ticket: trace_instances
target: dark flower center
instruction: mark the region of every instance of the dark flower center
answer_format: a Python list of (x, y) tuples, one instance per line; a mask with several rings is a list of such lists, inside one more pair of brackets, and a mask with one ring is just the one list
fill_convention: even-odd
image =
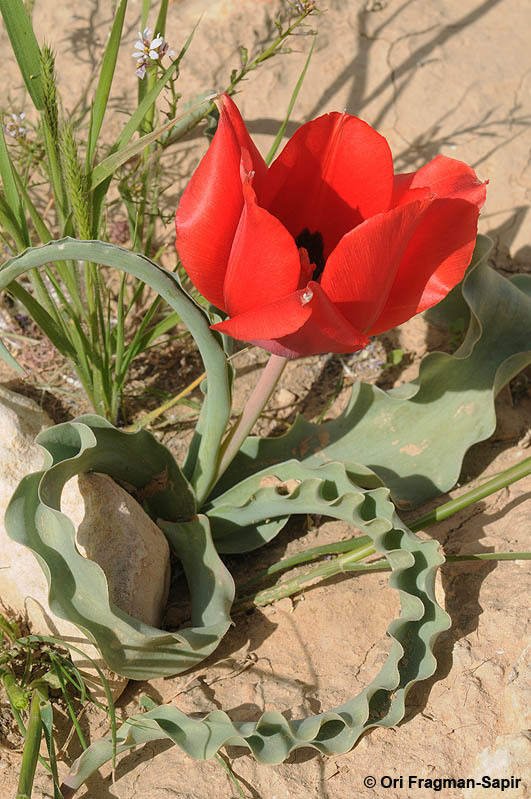
[(297, 247), (306, 249), (310, 261), (315, 267), (312, 276), (312, 280), (318, 281), (322, 274), (325, 266), (323, 237), (320, 232), (311, 233), (306, 227), (296, 239)]

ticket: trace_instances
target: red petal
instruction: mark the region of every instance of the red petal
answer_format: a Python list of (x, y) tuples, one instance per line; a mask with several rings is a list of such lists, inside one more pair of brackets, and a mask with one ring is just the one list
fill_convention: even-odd
[(223, 284), (233, 240), (243, 208), (243, 199), (240, 172), (240, 166), (243, 146), (249, 151), (257, 177), (266, 168), (247, 132), (235, 104), (225, 95), (221, 103), (221, 114), (217, 131), (210, 146), (183, 193), (176, 216), (177, 247), (182, 264), (197, 289), (216, 306), (223, 309)]
[(379, 316), (386, 302), (400, 266), (402, 259), (414, 232), (430, 201), (418, 201), (370, 218), (343, 237), (328, 259), (321, 280), (322, 289), (346, 318), (350, 320), (361, 330), (367, 330)]
[(281, 223), (267, 211), (257, 205), (255, 193), (248, 182), (243, 185), (244, 207), (234, 240), (229, 260), (224, 286), (224, 307), (230, 316), (238, 315), (257, 307), (261, 308), (266, 305), (290, 294), (298, 287), (301, 268), (298, 249), (293, 238)]
[(212, 329), (218, 330), (239, 340), (248, 341), (256, 339), (268, 339), (287, 335), (301, 327), (311, 314), (311, 309), (301, 300), (304, 290), (298, 290), (272, 303), (258, 307), (252, 309), (212, 326)]
[(437, 199), (427, 209), (411, 240), (403, 258), (387, 302), (379, 317), (367, 332), (371, 336), (390, 329), (439, 302), (463, 277), (472, 256), (477, 233), (478, 208), (473, 204), (461, 199)]
[(475, 205), (480, 209), (486, 200), (486, 184), (480, 181), (472, 168), (460, 161), (440, 155), (415, 172), (396, 175), (392, 203), (392, 207), (408, 202), (415, 199), (419, 199), (418, 190), (427, 186), (437, 197), (457, 198), (464, 199)]
[(392, 194), (393, 178), (392, 156), (386, 140), (363, 121), (346, 114), (330, 113), (303, 125), (288, 142), (280, 155), (271, 165), (260, 202), (281, 220), (296, 239), (305, 228), (311, 233), (319, 232), (323, 235), (325, 259), (333, 249), (341, 237), (367, 217), (388, 210)]
[(239, 111), (235, 103), (227, 94), (223, 94), (217, 102), (221, 115), (229, 120), (233, 130), (234, 135), (240, 147), (248, 151), (251, 158), (252, 165), (252, 169), (255, 173), (253, 181), (253, 188), (259, 193), (268, 172), (268, 168), (263, 158), (251, 138)]
[(350, 325), (325, 295), (318, 283), (311, 281), (304, 290), (299, 290), (269, 305), (246, 312), (213, 326), (213, 329), (217, 329), (240, 340), (249, 341), (271, 352), (291, 358), (320, 353), (337, 352), (352, 352), (366, 346), (369, 339)]

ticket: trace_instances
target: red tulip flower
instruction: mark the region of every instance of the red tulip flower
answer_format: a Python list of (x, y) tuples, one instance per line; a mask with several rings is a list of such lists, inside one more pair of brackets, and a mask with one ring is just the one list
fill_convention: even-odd
[(176, 215), (177, 247), (182, 264), (199, 292), (229, 317), (213, 328), (282, 356), (295, 357), (318, 353), (357, 351), (367, 345), (369, 337), (392, 328), (439, 302), (462, 279), (474, 249), (479, 211), (485, 200), (486, 188), (469, 165), (440, 155), (413, 173), (394, 175), (391, 151), (386, 139), (361, 120), (345, 113), (328, 113), (300, 127), (269, 168), (256, 148), (233, 101), (226, 94), (220, 98), (220, 120), (214, 139), (184, 192)]

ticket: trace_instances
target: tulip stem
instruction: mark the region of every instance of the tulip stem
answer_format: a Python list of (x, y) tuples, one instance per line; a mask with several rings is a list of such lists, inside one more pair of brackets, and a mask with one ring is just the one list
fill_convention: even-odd
[(226, 470), (238, 452), (241, 446), (249, 434), (271, 396), (287, 364), (287, 359), (273, 354), (267, 363), (256, 385), (239, 418), (229, 432), (221, 446), (219, 464), (214, 483), (218, 481), (221, 476)]

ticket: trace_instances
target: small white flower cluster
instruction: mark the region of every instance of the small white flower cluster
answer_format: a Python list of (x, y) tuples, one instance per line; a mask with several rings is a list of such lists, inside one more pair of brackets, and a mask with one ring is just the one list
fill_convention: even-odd
[(167, 54), (170, 58), (175, 54), (173, 50), (169, 50), (169, 45), (163, 38), (160, 33), (156, 37), (151, 39), (152, 32), (150, 28), (145, 28), (143, 32), (138, 32), (139, 39), (134, 46), (135, 50), (132, 55), (137, 61), (137, 66), (136, 73), (139, 78), (144, 79), (146, 73), (146, 69), (162, 59)]
[(294, 0), (294, 6), (297, 12), (300, 14), (317, 10), (315, 4), (315, 0)]
[(11, 113), (11, 118), (5, 123), (4, 128), (7, 134), (13, 138), (18, 139), (26, 138), (27, 129), (24, 125), (25, 114), (23, 112), (19, 114)]

